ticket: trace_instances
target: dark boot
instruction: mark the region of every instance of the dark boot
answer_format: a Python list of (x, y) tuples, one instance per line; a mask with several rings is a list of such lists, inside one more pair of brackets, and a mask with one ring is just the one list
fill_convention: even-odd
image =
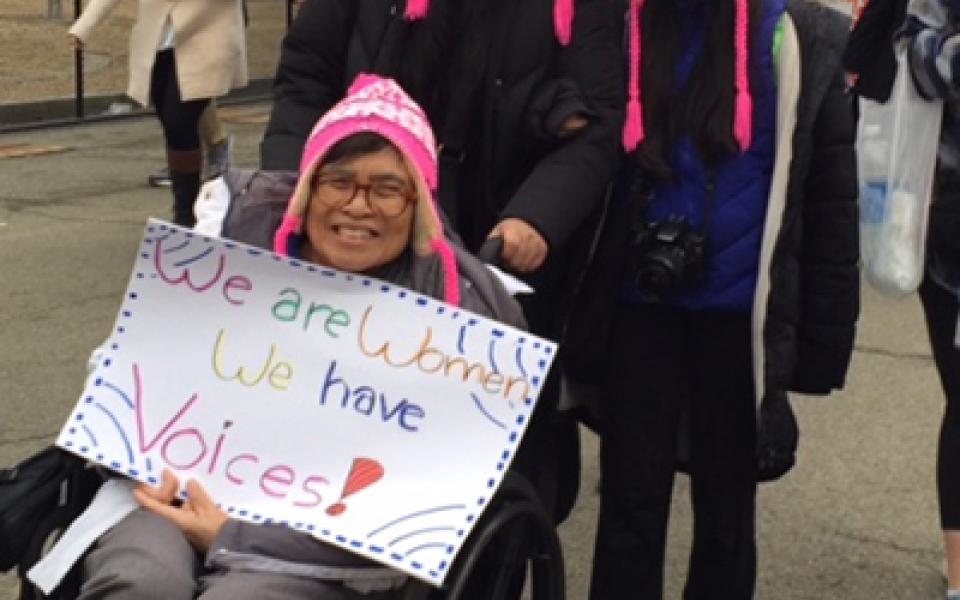
[(173, 223), (185, 227), (192, 228), (196, 222), (193, 208), (200, 189), (200, 175), (202, 164), (202, 155), (200, 150), (176, 150), (168, 149), (167, 153), (172, 192), (174, 197), (173, 210)]

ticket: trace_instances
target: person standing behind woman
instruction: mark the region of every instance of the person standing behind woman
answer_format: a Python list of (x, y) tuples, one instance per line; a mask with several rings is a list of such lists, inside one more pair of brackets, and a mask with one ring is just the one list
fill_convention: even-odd
[(637, 0), (630, 2), (628, 107), (624, 139), (630, 170), (617, 196), (604, 244), (614, 243), (624, 266), (609, 293), (615, 298), (610, 341), (596, 352), (606, 352), (602, 389), (602, 496), (590, 598), (594, 600), (656, 600), (663, 596), (664, 552), (680, 430), (688, 430), (694, 518), (693, 546), (684, 596), (685, 600), (746, 600), (753, 597), (756, 573), (755, 499), (758, 477), (777, 477), (792, 465), (792, 453), (776, 473), (760, 473), (757, 449), (774, 406), (786, 407), (788, 390), (824, 394), (842, 386), (851, 353), (859, 301), (857, 193), (852, 114), (840, 66), (840, 52), (847, 29), (846, 18), (819, 5), (798, 0)]
[[(562, 303), (569, 280), (577, 278), (581, 245), (590, 241), (597, 211), (620, 161), (618, 142), (623, 113), (623, 83), (619, 36), (622, 31), (621, 0), (311, 0), (304, 3), (285, 38), (274, 86), (274, 104), (261, 147), (261, 167), (271, 170), (295, 170), (306, 139), (318, 117), (343, 95), (348, 84), (360, 71), (393, 77), (424, 108), (441, 144), (438, 205), (469, 251), (476, 252), (492, 236), (503, 239), (502, 266), (523, 277), (537, 292), (521, 299), (531, 332), (556, 339), (561, 335)], [(555, 369), (547, 380), (515, 465), (532, 480), (556, 522), (565, 519), (575, 501), (579, 475), (577, 424), (569, 413), (558, 411), (559, 381)]]
[(946, 405), (939, 437), (937, 468), (937, 487), (947, 564), (947, 599), (960, 600), (960, 352), (957, 342), (960, 289), (960, 104), (960, 71), (956, 70), (960, 62), (960, 6), (941, 0), (912, 1), (908, 3), (906, 20), (897, 37), (906, 44), (909, 69), (918, 92), (924, 97), (944, 99), (945, 103), (933, 195), (929, 218), (926, 276), (920, 288), (920, 298), (924, 310), (934, 358), (946, 398)]
[[(193, 205), (200, 188), (202, 160), (198, 123), (211, 98), (221, 96), (233, 88), (245, 86), (248, 82), (242, 0), (206, 0), (189, 2), (172, 0), (139, 0), (138, 15), (130, 35), (129, 80), (127, 95), (143, 106), (153, 105), (164, 131), (173, 197), (173, 221), (179, 225), (192, 227), (195, 221)], [(94, 29), (116, 6), (120, 0), (92, 0), (68, 32), (74, 47), (83, 47)]]

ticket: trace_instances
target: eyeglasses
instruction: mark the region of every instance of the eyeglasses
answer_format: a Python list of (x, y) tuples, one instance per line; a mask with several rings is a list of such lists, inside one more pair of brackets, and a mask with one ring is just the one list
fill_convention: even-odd
[(372, 211), (388, 218), (399, 216), (414, 199), (413, 195), (407, 187), (400, 182), (391, 180), (378, 181), (368, 184), (361, 184), (351, 177), (339, 175), (324, 176), (320, 175), (315, 179), (315, 197), (325, 205), (331, 208), (340, 208), (352, 202), (359, 191), (363, 190), (368, 205)]

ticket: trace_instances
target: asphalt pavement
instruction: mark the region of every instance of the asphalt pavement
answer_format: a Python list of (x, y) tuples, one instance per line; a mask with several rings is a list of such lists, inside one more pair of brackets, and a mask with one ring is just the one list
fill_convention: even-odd
[[(783, 481), (762, 486), (758, 500), (759, 570), (756, 598), (763, 600), (931, 600), (943, 597), (942, 560), (934, 482), (936, 437), (943, 403), (916, 299), (887, 300), (865, 288), (863, 314), (846, 390), (828, 398), (794, 398), (802, 430), (798, 466)], [(0, 136), (0, 152), (13, 143), (69, 147), (64, 151), (19, 158), (0, 158), (0, 462), (9, 465), (52, 441), (80, 391), (88, 353), (107, 335), (115, 317), (147, 216), (169, 217), (170, 192), (146, 186), (146, 176), (163, 163), (160, 128), (152, 117)], [(584, 433), (582, 494), (575, 513), (562, 529), (566, 556), (569, 599), (586, 599), (597, 505), (597, 439)], [(666, 599), (680, 599), (689, 548), (690, 521), (687, 479), (678, 476), (668, 551)], [(235, 164), (255, 166), (265, 105), (234, 110)], [(0, 600), (15, 598), (14, 579), (0, 577)]]

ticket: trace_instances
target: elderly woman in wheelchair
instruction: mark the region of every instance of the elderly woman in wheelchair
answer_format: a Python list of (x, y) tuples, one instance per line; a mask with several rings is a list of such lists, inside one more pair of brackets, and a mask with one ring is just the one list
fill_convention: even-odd
[[(286, 209), (254, 197), (216, 193), (216, 184), (208, 184), (197, 203), (198, 231), (220, 235), (342, 270), (370, 274), (520, 328), (524, 325), (521, 310), (487, 266), (445, 238), (432, 195), (438, 180), (434, 137), (422, 111), (393, 81), (361, 75), (346, 98), (319, 121), (305, 148), (299, 177)], [(79, 599), (105, 599), (226, 600), (287, 598), (321, 599), (425, 598), (433, 594), (461, 595), (477, 562), (486, 565), (484, 579), (504, 569), (469, 551), (454, 590), (435, 592), (395, 571), (285, 527), (249, 523), (229, 518), (194, 480), (186, 483), (187, 499), (180, 504), (175, 498), (181, 484), (171, 472), (165, 472), (158, 488), (140, 485), (132, 492), (141, 506), (103, 534), (83, 560)], [(549, 592), (534, 597), (562, 598), (562, 567), (555, 535), (532, 493), (521, 484), (512, 486), (507, 502), (488, 512), (491, 528), (478, 527), (479, 546), (486, 546), (509, 522), (515, 534), (498, 538), (523, 538), (522, 531), (537, 531), (539, 543), (513, 545), (522, 566), (531, 552), (545, 557)], [(516, 574), (498, 585), (501, 591), (516, 587)], [(525, 519), (533, 526), (515, 527), (517, 519)]]

